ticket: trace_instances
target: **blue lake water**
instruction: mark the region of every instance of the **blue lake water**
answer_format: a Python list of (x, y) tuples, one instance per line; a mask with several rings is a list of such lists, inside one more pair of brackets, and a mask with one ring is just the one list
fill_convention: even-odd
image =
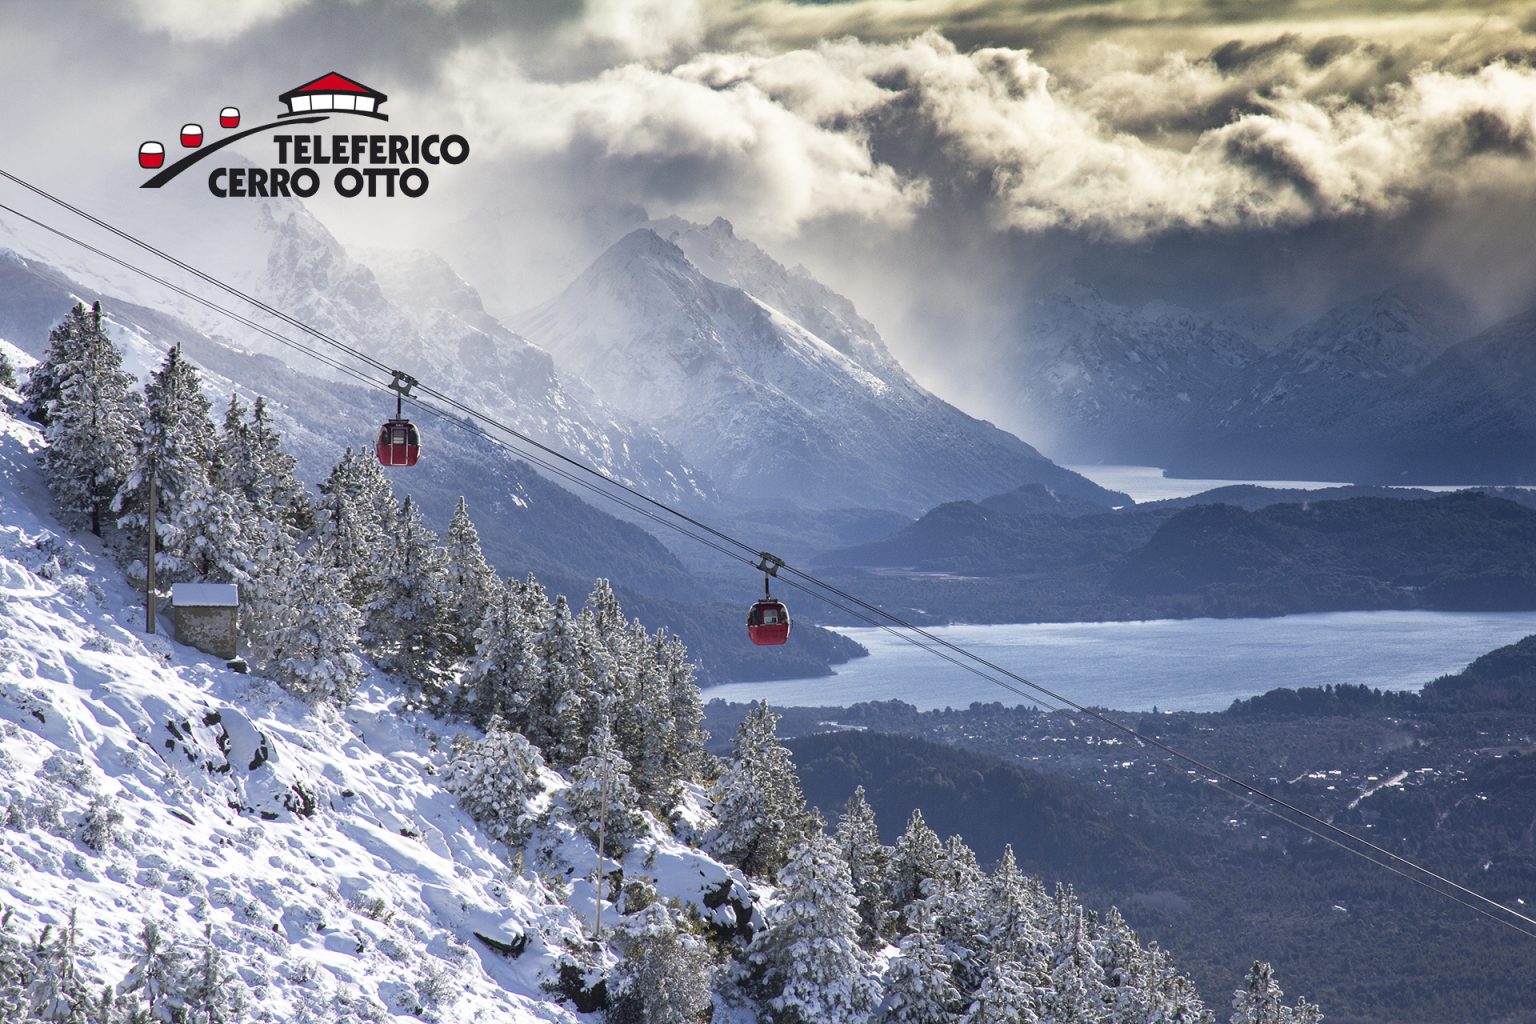
[[(1202, 619), (1101, 623), (936, 626), (931, 632), (1080, 703), (1129, 710), (1224, 710), (1235, 698), (1251, 696), (1276, 688), (1345, 683), (1414, 691), (1439, 675), (1455, 672), (1483, 653), (1536, 633), (1536, 613), (1462, 613), (1378, 611), (1309, 614), (1259, 619)], [(762, 699), (779, 706), (845, 705), (861, 701), (898, 699), (925, 710), (981, 702), (1031, 703), (874, 627), (838, 629), (863, 644), (872, 654), (841, 666), (833, 677), (719, 685), (703, 690), (704, 700), (719, 698), (739, 702)]]

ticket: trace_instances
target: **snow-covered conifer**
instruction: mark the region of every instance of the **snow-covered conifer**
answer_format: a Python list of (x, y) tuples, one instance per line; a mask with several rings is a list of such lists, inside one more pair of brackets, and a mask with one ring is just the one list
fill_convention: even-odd
[(891, 855), (887, 877), (888, 905), (898, 921), (908, 905), (927, 895), (933, 879), (937, 877), (944, 854), (944, 848), (939, 838), (927, 825), (919, 809), (914, 809), (905, 829), (895, 844)]
[[(592, 686), (582, 669), (587, 661), (576, 619), (566, 598), (562, 594), (556, 600), (539, 643), (543, 672), (539, 685), (532, 694), (528, 714), (529, 737), (542, 748), (556, 764), (571, 765), (584, 754), (586, 745), (581, 730), (586, 708), (592, 699)], [(525, 589), (525, 601), (529, 595), (530, 588)], [(541, 588), (537, 598), (543, 599)]]
[(1283, 993), (1274, 978), (1272, 966), (1268, 962), (1253, 961), (1244, 986), (1234, 992), (1231, 1024), (1315, 1024), (1323, 1018), (1319, 1008), (1301, 999), (1295, 1008), (1286, 1006), (1283, 1001)]
[(38, 940), (31, 958), (35, 972), (27, 992), (30, 1020), (75, 1024), (87, 1020), (93, 1002), (90, 986), (81, 967), (75, 911), (71, 909), (67, 925), (50, 938), (52, 930), (46, 928)]
[(542, 632), (542, 624), (531, 623), (522, 604), (521, 585), (511, 579), (496, 586), (496, 592), (477, 628), (475, 651), (460, 677), (458, 711), (483, 728), (493, 718), (499, 717), (513, 729), (527, 729), (529, 703), (542, 675), (542, 662), (539, 657), (538, 640)]
[(1032, 1024), (1044, 1020), (1090, 1024), (1093, 1018), (1064, 1016), (1042, 1017), (1038, 1012), (1039, 994), (1030, 981), (1025, 967), (1017, 961), (1006, 958), (996, 958), (989, 964), (966, 1012), (960, 1019), (961, 1024)]
[(0, 351), (0, 385), (12, 389), (17, 389), (18, 383), (14, 365), (6, 354)]
[(606, 1017), (607, 1024), (695, 1024), (705, 1017), (712, 1004), (712, 984), (716, 969), (704, 940), (679, 930), (661, 905), (654, 904), (614, 936), (614, 943), (624, 954), (624, 958), (609, 978), (610, 1005)]
[[(124, 530), (130, 558), (138, 553), (147, 534), (149, 481), (152, 467), (157, 481), (159, 506), (156, 518), (158, 545), (156, 564), (157, 578), (164, 583), (196, 579), (241, 583), (250, 576), (242, 545), (241, 516), (235, 497), (215, 486), (210, 474), (215, 458), (214, 427), (197, 372), (182, 356), (178, 345), (170, 352), (145, 389), (145, 423), (131, 470), (115, 496), (112, 508), (119, 513), (118, 526)], [(142, 573), (142, 562), (135, 562), (134, 574)]]
[(57, 368), (76, 362), (85, 343), (84, 339), (96, 330), (99, 322), (100, 305), (97, 301), (88, 313), (83, 304), (77, 303), (61, 322), (50, 331), (47, 347), (42, 357), (31, 369), (21, 388), (23, 399), (22, 412), (30, 419), (46, 427), (51, 420), (53, 406), (59, 396), (60, 381)]
[(133, 955), (128, 973), (116, 987), (118, 996), (137, 995), (145, 1004), (149, 1020), (169, 1024), (176, 1024), (186, 1007), (188, 963), (185, 952), (163, 938), (158, 923), (148, 918), (140, 931), (140, 945)]
[(766, 1001), (783, 1024), (811, 1024), (815, 1022), (855, 1022), (865, 1020), (877, 1001), (873, 959), (858, 943), (859, 918), (850, 892), (851, 880), (833, 839), (817, 829), (794, 852), (777, 877), (781, 901), (766, 928), (755, 936), (747, 954), (760, 976)]
[(235, 973), (226, 965), (223, 953), (215, 943), (211, 925), (206, 928), (201, 950), (196, 964), (190, 968), (186, 976), (187, 988), (183, 1021), (187, 1024), (234, 1024), (244, 1018), (245, 1004), (244, 989)]
[(282, 685), (314, 706), (340, 707), (349, 704), (366, 671), (357, 653), (361, 616), (346, 600), (341, 588), (343, 581), (315, 559), (313, 549), (295, 557), (282, 581), (274, 608), (277, 613), (268, 628), (262, 663)]
[(664, 631), (658, 631), (656, 642), (656, 662), (661, 671), (669, 699), (672, 741), (668, 751), (669, 762), (668, 774), (680, 780), (698, 777), (709, 758), (705, 748), (709, 737), (703, 725), (704, 717), (700, 691), (694, 680), (694, 665), (689, 661), (686, 647), (679, 637), (666, 635)]
[(50, 490), (63, 512), (87, 516), (92, 532), (100, 537), (103, 517), (131, 468), (140, 427), (139, 395), (132, 391), (133, 377), (121, 369), (121, 354), (103, 329), (99, 302), (89, 314), (78, 305), (60, 330), (67, 328), (68, 344), (50, 345), (50, 386), (54, 396), (48, 401), (46, 434), (49, 444), (43, 455)]
[(713, 846), (723, 857), (740, 865), (744, 871), (761, 876), (771, 875), (787, 862), (792, 849), (805, 840), (812, 827), (790, 752), (777, 741), (776, 726), (779, 717), (764, 701), (752, 706), (739, 727), (731, 758), (711, 793), (719, 825)]
[(393, 552), (399, 513), (390, 484), (372, 454), (348, 448), (319, 489), (321, 493), (315, 507), (314, 539), (323, 553), (323, 562), (339, 571), (345, 579), (344, 589), (349, 601), (361, 611), (373, 600), (378, 574), (384, 571)]
[(950, 965), (930, 907), (921, 901), (914, 904), (908, 917), (908, 930), (899, 943), (900, 955), (891, 962), (884, 980), (884, 995), (878, 1020), (883, 1024), (952, 1024), (964, 1004), (962, 996), (953, 979)]
[(644, 831), (645, 819), (641, 809), (642, 799), (630, 780), (630, 765), (618, 749), (607, 723), (602, 722), (590, 740), (587, 754), (573, 767), (571, 785), (565, 792), (566, 803), (573, 822), (580, 832), (595, 843), (601, 827), (605, 855), (621, 856)]
[(29, 1004), (28, 988), (38, 973), (38, 966), (33, 960), (27, 945), (13, 931), (14, 911), (7, 907), (0, 911), (0, 1020), (20, 1020)]
[(456, 658), (467, 658), (474, 652), (478, 628), (501, 589), (496, 575), (484, 556), (477, 531), (468, 513), (465, 498), (461, 495), (445, 536), (447, 622), (453, 638), (452, 652)]
[(377, 574), (365, 621), (364, 640), (381, 669), (399, 674), (433, 707), (441, 702), (453, 658), (447, 621), (446, 564), (435, 534), (424, 524), (419, 508), (408, 495), (399, 511), (393, 548)]
[(863, 786), (858, 786), (850, 797), (838, 822), (836, 833), (838, 848), (848, 865), (860, 920), (860, 941), (868, 948), (874, 948), (882, 942), (881, 931), (888, 908), (885, 892), (885, 883), (891, 851), (881, 843), (874, 812), (866, 800)]
[(483, 738), (477, 741), (455, 740), (455, 755), (446, 776), (446, 787), (458, 796), (460, 804), (491, 838), (516, 846), (524, 842), (535, 820), (534, 802), (543, 791), (542, 773), (544, 760), (538, 749), (522, 734), (511, 730), (499, 720), (491, 720)]

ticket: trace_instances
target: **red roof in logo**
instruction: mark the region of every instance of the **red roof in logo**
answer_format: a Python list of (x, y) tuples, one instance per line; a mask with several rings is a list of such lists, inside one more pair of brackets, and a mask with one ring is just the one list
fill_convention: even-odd
[(344, 92), (376, 96), (380, 99), (385, 98), (383, 94), (332, 71), (323, 76), (281, 95), (279, 100), (285, 100), (291, 96), (309, 93), (331, 93)]
[(388, 99), (385, 94), (332, 71), (316, 79), (281, 94), (278, 99), (289, 107), (283, 116), (323, 111), (333, 111), (363, 114), (385, 120), (389, 117), (379, 111), (379, 106)]

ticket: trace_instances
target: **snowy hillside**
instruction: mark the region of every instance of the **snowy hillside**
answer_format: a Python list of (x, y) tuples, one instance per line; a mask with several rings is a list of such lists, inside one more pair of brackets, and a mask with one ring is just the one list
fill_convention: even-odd
[[(166, 943), (198, 961), (210, 940), (222, 961), (227, 999), (244, 999), (245, 1019), (271, 1021), (486, 1020), (575, 1021), (546, 986), (559, 984), (562, 965), (600, 968), (612, 961), (586, 951), (592, 925), (594, 849), (562, 816), (564, 779), (545, 768), (545, 807), (554, 810), (522, 851), (491, 841), (443, 786), (453, 726), (402, 709), (403, 690), (387, 676), (372, 674), (342, 714), (317, 712), (266, 679), (236, 672), (163, 636), (143, 636), (143, 605), (96, 546), (65, 535), (47, 514), (49, 496), (34, 462), (40, 443), (36, 430), (0, 411), (0, 819), (0, 904), (11, 912), (8, 936), (28, 943), (47, 924), (62, 929), (74, 913), (81, 970), (93, 994), (127, 976), (141, 949), (143, 924), (154, 921)], [(703, 907), (704, 894), (724, 888), (747, 901), (742, 876), (651, 826), (622, 861), (623, 872), (712, 920), (732, 913)]]
[[(832, 829), (808, 804), (766, 703), (746, 712), (727, 760), (710, 757), (694, 670), (677, 638), (626, 617), (608, 581), (599, 579), (579, 611), (535, 580), (501, 580), (486, 562), (463, 502), (441, 544), (410, 497), (399, 503), (371, 453), (343, 456), (316, 500), (303, 494), (272, 422), (238, 407), (215, 428), (196, 370), (174, 349), (136, 395), (100, 312), (78, 306), (60, 326), (22, 392), (0, 386), (0, 934), (0, 1020), (86, 1024), (423, 1021), (574, 1021), (602, 1010), (610, 1024), (773, 1021), (777, 1024), (960, 1024), (986, 1014), (1025, 1019), (1209, 1022), (1199, 995), (1162, 950), (1142, 947), (1119, 913), (1096, 914), (1020, 872), (1009, 848), (989, 871), (956, 836), (944, 843), (915, 810), (891, 847), (858, 789)], [(103, 539), (68, 535), (49, 515), (85, 523), (105, 495), (77, 483), (111, 481), (114, 510), (139, 509), (146, 457), (159, 469), (160, 580), (239, 581), (244, 660), (211, 659), (173, 641), (170, 614), (147, 636), (140, 596), (118, 574), (146, 540), (137, 512), (102, 518)], [(1243, 1022), (1277, 1019), (1316, 1024), (1314, 1007), (1284, 1008), (1266, 965), (1255, 964), (1239, 1000)], [(82, 446), (106, 422), (132, 443)], [(22, 397), (46, 433), (17, 417)], [(4, 374), (26, 357), (6, 344)]]
[[(893, 361), (874, 332), (847, 303), (800, 274), (790, 274), (718, 221), (706, 230), (666, 223), (677, 244), (648, 229), (635, 230), (610, 248), (562, 294), (520, 319), (520, 329), (553, 355), (561, 368), (582, 377), (607, 403), (648, 424), (710, 474), (724, 494), (752, 502), (793, 502), (812, 507), (862, 506), (917, 511), (953, 497), (978, 497), (1034, 482), (1110, 504), (1109, 492), (1054, 464), (1017, 438), (964, 414), (920, 387)], [(709, 272), (689, 259), (685, 249), (696, 251)]]

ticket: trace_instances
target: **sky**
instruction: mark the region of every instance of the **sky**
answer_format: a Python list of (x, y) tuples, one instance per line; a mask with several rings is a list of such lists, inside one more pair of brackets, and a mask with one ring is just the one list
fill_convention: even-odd
[[(8, 141), (0, 165), (109, 207), (138, 200), (137, 145), (234, 104), (264, 119), (277, 112), (276, 94), (333, 69), (389, 94), (390, 132), (461, 132), (473, 149), (463, 166), (433, 169), (430, 193), (418, 200), (320, 200), (316, 209), (348, 246), (432, 247), (481, 290), (492, 310), (508, 314), (549, 298), (610, 242), (648, 217), (724, 218), (787, 264), (799, 263), (853, 299), (921, 379), (939, 379), (956, 354), (1012, 343), (1007, 325), (1027, 303), (1079, 282), (1119, 302), (1169, 301), (1223, 314), (1272, 334), (1344, 300), (1393, 286), (1442, 286), (1488, 323), (1535, 303), (1536, 3), (1182, 0), (855, 0), (839, 3), (727, 0), (242, 0), (209, 5), (198, 0), (13, 0), (0, 9), (0, 119)], [(234, 148), (253, 162), (271, 158), (271, 140), (249, 139)], [(157, 194), (206, 189), (198, 174)]]

